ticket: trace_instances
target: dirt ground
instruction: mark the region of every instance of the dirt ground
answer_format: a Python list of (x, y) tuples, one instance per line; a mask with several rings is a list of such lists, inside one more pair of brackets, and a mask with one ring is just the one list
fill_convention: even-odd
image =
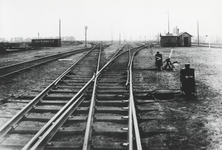
[(185, 110), (191, 114), (186, 117), (189, 117), (189, 121), (186, 123), (187, 127), (189, 136), (187, 141), (184, 142), (194, 144), (189, 148), (197, 149), (222, 150), (222, 126), (221, 122), (222, 122), (221, 118), (222, 114), (222, 103), (221, 99), (222, 95), (221, 87), (222, 79), (221, 77), (222, 73), (222, 60), (221, 62), (222, 53), (221, 48), (210, 48), (212, 49), (206, 48), (193, 47), (191, 48), (181, 48), (175, 49), (175, 54), (171, 59), (180, 62), (178, 68), (183, 66), (182, 64), (186, 63), (190, 63), (191, 67), (195, 69), (196, 76), (197, 90), (197, 99), (191, 99), (191, 101), (184, 101), (187, 105)]
[[(144, 87), (149, 84), (151, 90), (158, 89), (179, 89), (180, 87), (179, 79), (180, 73), (180, 69), (183, 68), (185, 63), (190, 63), (191, 67), (195, 69), (197, 97), (190, 97), (188, 98), (180, 96), (175, 96), (175, 98), (167, 101), (156, 103), (156, 107), (162, 111), (159, 115), (164, 118), (164, 120), (151, 122), (147, 125), (140, 125), (143, 127), (147, 127), (158, 126), (164, 128), (170, 128), (173, 132), (171, 133), (158, 135), (152, 138), (160, 139), (169, 149), (174, 150), (222, 150), (222, 125), (221, 121), (222, 111), (221, 100), (222, 94), (221, 87), (222, 63), (221, 59), (222, 53), (221, 48), (210, 48), (212, 49), (201, 47), (191, 47), (187, 48), (173, 48), (173, 54), (171, 58), (171, 62), (178, 62), (174, 64), (175, 70), (171, 72), (167, 71), (153, 72), (146, 70), (154, 67), (154, 56), (157, 51), (163, 54), (163, 60), (169, 57), (170, 52), (172, 48), (158, 48), (142, 50), (138, 55), (135, 61), (135, 68), (142, 70), (143, 77), (141, 79), (144, 83)], [(153, 142), (150, 137), (150, 142)]]

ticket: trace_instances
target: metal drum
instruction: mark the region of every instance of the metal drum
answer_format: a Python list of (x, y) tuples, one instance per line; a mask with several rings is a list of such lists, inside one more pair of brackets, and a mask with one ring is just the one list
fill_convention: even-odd
[(183, 69), (181, 69), (180, 74), (181, 87), (181, 91), (185, 93), (183, 94), (189, 95), (194, 94), (196, 93), (195, 86), (195, 69), (191, 68), (190, 69), (190, 64), (185, 64), (185, 68)]

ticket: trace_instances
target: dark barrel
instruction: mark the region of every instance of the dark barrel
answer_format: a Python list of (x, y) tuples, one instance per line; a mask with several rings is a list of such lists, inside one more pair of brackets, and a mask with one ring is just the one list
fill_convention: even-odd
[(181, 91), (185, 93), (186, 95), (190, 95), (194, 93), (195, 93), (195, 69), (191, 68), (190, 69), (190, 64), (185, 64), (185, 68), (181, 69), (180, 74), (181, 87)]

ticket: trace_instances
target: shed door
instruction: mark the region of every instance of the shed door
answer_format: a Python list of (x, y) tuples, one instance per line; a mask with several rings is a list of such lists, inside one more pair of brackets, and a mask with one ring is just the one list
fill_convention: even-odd
[(184, 46), (188, 46), (188, 37), (184, 37)]

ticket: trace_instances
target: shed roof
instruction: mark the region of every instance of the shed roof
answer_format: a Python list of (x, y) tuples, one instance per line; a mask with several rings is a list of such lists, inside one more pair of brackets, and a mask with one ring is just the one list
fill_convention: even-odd
[(160, 36), (170, 37), (177, 36), (177, 34), (169, 33), (164, 34), (166, 35), (162, 35)]
[(193, 36), (186, 32), (182, 32), (178, 34), (172, 33), (167, 33), (163, 35), (159, 35), (162, 37), (178, 37), (184, 35), (182, 34), (187, 34), (192, 37)]
[(184, 35), (182, 34), (187, 34), (192, 37), (193, 36), (186, 32), (182, 32), (178, 34), (178, 37)]

